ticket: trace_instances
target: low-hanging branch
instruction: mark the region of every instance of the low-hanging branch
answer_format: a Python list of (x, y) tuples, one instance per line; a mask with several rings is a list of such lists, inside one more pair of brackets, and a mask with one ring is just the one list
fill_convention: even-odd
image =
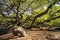
[(56, 20), (54, 19), (60, 18), (60, 16), (56, 16), (58, 17), (51, 18), (47, 20), (46, 20), (42, 23), (46, 22), (50, 22), (52, 20)]
[(36, 15), (32, 21), (31, 26), (32, 26), (35, 21), (35, 19), (42, 16), (47, 13), (50, 8), (52, 8), (52, 7), (55, 3), (54, 1), (52, 5), (51, 3), (47, 8), (45, 12), (44, 10), (44, 12), (37, 15)]
[[(50, 22), (52, 20), (59, 18), (60, 16), (56, 16), (58, 17), (53, 17), (43, 21), (43, 23), (46, 22)], [(51, 13), (52, 15), (50, 15), (51, 17), (54, 13), (55, 13), (59, 11), (60, 11), (60, 9), (57, 10)]]

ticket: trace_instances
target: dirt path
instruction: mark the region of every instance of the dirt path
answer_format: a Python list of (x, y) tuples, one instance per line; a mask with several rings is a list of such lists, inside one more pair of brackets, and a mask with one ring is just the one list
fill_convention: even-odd
[(45, 36), (46, 38), (45, 31), (43, 32), (44, 31), (29, 31), (28, 34), (30, 34), (31, 38), (31, 40), (46, 40), (46, 39)]
[[(49, 40), (45, 38), (47, 37), (46, 36), (50, 33), (57, 33), (57, 32), (45, 31), (25, 31), (27, 32), (27, 36), (25, 37), (20, 37), (12, 39), (9, 40)], [(59, 31), (58, 33), (60, 33)]]

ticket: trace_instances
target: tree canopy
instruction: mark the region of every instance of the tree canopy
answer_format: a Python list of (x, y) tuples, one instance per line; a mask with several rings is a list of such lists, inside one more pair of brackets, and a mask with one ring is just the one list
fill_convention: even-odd
[[(12, 24), (16, 25), (21, 24), (21, 26), (27, 27), (31, 28), (32, 26), (36, 26), (40, 27), (48, 25), (51, 26), (55, 25), (53, 26), (55, 27), (59, 27), (60, 25), (59, 26), (60, 22), (60, 0), (0, 0), (0, 24), (4, 24), (5, 22), (5, 24), (14, 25)], [(59, 24), (57, 25), (54, 24)]]

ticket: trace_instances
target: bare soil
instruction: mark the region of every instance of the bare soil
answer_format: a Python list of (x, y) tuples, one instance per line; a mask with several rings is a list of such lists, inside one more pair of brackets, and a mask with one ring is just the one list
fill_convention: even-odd
[[(59, 34), (60, 36), (60, 32), (58, 31), (59, 32), (55, 31), (57, 32), (52, 31), (48, 31), (36, 30), (27, 30), (26, 33), (27, 31), (27, 36), (25, 37), (19, 37), (11, 39), (8, 40), (51, 40), (48, 38), (49, 36), (49, 34), (54, 34), (52, 33)], [(50, 39), (52, 40), (54, 39)], [(56, 40), (57, 40), (57, 39), (56, 38)]]

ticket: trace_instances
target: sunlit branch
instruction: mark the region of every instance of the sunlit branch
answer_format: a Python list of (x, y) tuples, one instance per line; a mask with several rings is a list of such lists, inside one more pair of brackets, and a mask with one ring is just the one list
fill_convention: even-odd
[[(43, 20), (43, 24), (45, 22), (50, 22), (52, 20), (59, 18), (60, 16), (55, 17), (51, 18), (50, 18), (44, 21)], [(60, 11), (59, 9), (53, 12), (51, 13), (53, 14), (59, 11)], [(50, 16), (51, 16), (51, 15), (50, 14)]]
[(47, 13), (50, 8), (56, 3), (54, 1), (52, 5), (51, 3), (44, 12), (37, 15), (33, 18), (31, 25), (32, 26), (35, 21), (35, 19), (42, 16)]

